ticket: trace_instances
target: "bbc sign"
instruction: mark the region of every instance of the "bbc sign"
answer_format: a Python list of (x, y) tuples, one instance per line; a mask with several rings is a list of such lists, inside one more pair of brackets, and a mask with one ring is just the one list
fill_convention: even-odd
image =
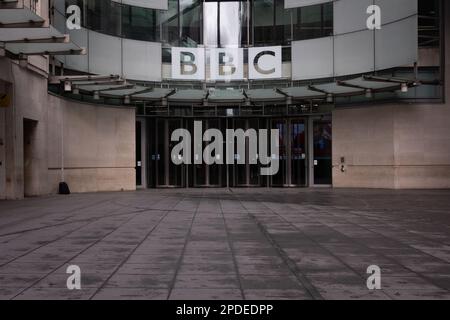
[[(176, 47), (172, 49), (172, 79), (183, 80), (206, 80), (222, 81), (243, 80), (244, 78), (244, 48), (216, 48), (212, 49), (198, 48), (178, 48)], [(262, 47), (245, 49), (248, 50), (248, 78), (252, 80), (259, 79), (274, 79), (282, 77), (282, 49), (279, 45), (275, 47)], [(207, 52), (209, 55), (209, 76), (207, 79), (206, 70)]]

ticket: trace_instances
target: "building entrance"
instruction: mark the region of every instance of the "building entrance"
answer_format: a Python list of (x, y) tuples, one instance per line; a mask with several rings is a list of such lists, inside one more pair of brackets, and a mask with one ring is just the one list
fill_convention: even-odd
[[(146, 168), (147, 176), (141, 181), (147, 181), (149, 187), (161, 188), (208, 187), (303, 187), (319, 185), (331, 185), (331, 120), (322, 120), (306, 118), (268, 118), (264, 117), (246, 118), (149, 118), (146, 123), (147, 133), (147, 163)], [(201, 121), (203, 130), (217, 129), (226, 137), (226, 129), (241, 130), (253, 129), (257, 132), (262, 129), (279, 129), (279, 172), (273, 176), (261, 176), (261, 164), (250, 164), (249, 144), (246, 147), (246, 164), (237, 164), (239, 155), (235, 152), (235, 164), (194, 164), (195, 157), (203, 157), (192, 153), (193, 164), (175, 165), (171, 158), (172, 149), (180, 142), (171, 142), (171, 136), (174, 131), (181, 128), (186, 129), (193, 135), (195, 121)], [(204, 150), (209, 143), (204, 141), (200, 149)], [(194, 140), (191, 147), (194, 149)]]

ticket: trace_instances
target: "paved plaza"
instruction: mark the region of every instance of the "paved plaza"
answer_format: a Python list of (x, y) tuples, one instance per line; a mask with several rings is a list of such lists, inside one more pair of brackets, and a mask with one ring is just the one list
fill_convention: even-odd
[[(36, 198), (19, 201), (0, 201), (0, 299), (334, 299), (450, 299), (450, 191), (335, 190), (331, 189), (181, 189), (177, 190), (148, 190), (133, 192), (85, 194)], [(74, 264), (81, 268), (81, 290), (68, 290), (66, 268)], [(381, 267), (381, 290), (370, 291), (367, 287), (367, 268), (372, 265)]]

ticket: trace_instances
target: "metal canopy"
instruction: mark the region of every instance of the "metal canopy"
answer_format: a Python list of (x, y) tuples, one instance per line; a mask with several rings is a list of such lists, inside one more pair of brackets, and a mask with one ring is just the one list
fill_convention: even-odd
[(129, 89), (134, 87), (133, 85), (127, 84), (123, 84), (121, 85), (85, 85), (77, 86), (78, 89), (85, 92), (89, 93), (106, 91), (115, 90), (124, 90)]
[(286, 100), (286, 96), (280, 93), (275, 89), (253, 89), (249, 90), (246, 90), (246, 94), (248, 98), (252, 101), (282, 101)]
[(34, 28), (0, 28), (0, 42), (8, 43), (9, 42), (33, 42), (37, 41), (42, 42), (54, 42), (58, 41), (63, 42), (68, 42), (68, 36), (62, 34), (53, 27), (51, 25), (50, 27)]
[(178, 91), (174, 94), (169, 97), (169, 101), (174, 102), (179, 102), (196, 103), (203, 102), (207, 95), (207, 92), (203, 90), (188, 89), (186, 90), (180, 90)]
[(215, 89), (209, 91), (208, 100), (209, 101), (215, 103), (240, 103), (244, 102), (246, 98), (243, 92), (243, 90), (225, 90)]
[(365, 90), (361, 88), (357, 88), (342, 86), (337, 83), (333, 82), (333, 83), (322, 84), (318, 85), (310, 86), (311, 89), (315, 89), (322, 92), (327, 94), (340, 95), (347, 95), (354, 94)]
[(292, 87), (277, 88), (267, 89), (219, 89), (213, 88), (208, 90), (194, 89), (154, 88), (133, 84), (118, 76), (111, 75), (107, 76), (99, 76), (85, 75), (87, 76), (52, 77), (49, 83), (60, 83), (72, 89), (77, 89), (75, 94), (84, 94), (121, 99), (128, 101), (144, 102), (148, 101), (167, 105), (167, 102), (178, 104), (200, 104), (207, 105), (208, 102), (213, 104), (272, 103), (277, 102), (291, 104), (295, 100), (313, 100), (326, 99), (329, 104), (333, 97), (339, 97), (363, 95), (370, 99), (373, 92), (381, 92), (397, 90), (406, 86), (416, 86), (422, 84), (418, 80), (408, 82), (404, 79), (393, 78), (389, 79), (379, 77), (365, 76), (341, 81)]
[(46, 20), (35, 13), (27, 7), (19, 8), (4, 8), (13, 4), (17, 5), (17, 1), (8, 1), (0, 0), (0, 45), (8, 53), (13, 56), (19, 56), (14, 58), (23, 58), (29, 55), (78, 55), (86, 53), (84, 49), (75, 44), (70, 42), (69, 36), (61, 33), (52, 26), (46, 26)]
[(307, 86), (302, 86), (304, 87), (298, 87), (280, 88), (279, 90), (288, 96), (294, 99), (298, 100), (307, 99), (318, 98), (322, 98), (326, 95), (325, 94), (320, 92), (315, 91), (311, 91)]
[(149, 91), (152, 89), (151, 88), (140, 86), (134, 86), (134, 87), (122, 89), (116, 89), (112, 90), (100, 91), (100, 95), (103, 96), (117, 98), (129, 96), (143, 92)]
[(395, 88), (398, 87), (399, 83), (390, 82), (386, 81), (374, 81), (368, 80), (364, 77), (360, 77), (355, 79), (342, 81), (342, 84), (346, 84), (352, 86), (358, 87), (366, 89), (378, 90), (383, 89)]
[(142, 101), (158, 101), (164, 99), (175, 91), (174, 89), (162, 88), (155, 88), (151, 91), (132, 95), (131, 99), (135, 100)]
[(73, 43), (8, 43), (5, 45), (5, 49), (13, 54), (18, 55), (53, 55), (84, 54), (85, 50), (78, 46)]
[(0, 27), (6, 27), (31, 26), (38, 26), (44, 24), (45, 20), (34, 12), (27, 8), (15, 8), (11, 9), (0, 9)]

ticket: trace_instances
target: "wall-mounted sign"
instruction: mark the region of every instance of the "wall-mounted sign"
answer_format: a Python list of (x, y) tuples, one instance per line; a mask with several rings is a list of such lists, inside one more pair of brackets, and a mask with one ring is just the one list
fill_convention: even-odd
[(263, 47), (261, 48), (249, 48), (249, 79), (265, 79), (282, 78), (282, 47)]
[[(182, 80), (218, 80), (222, 81), (241, 80), (245, 79), (244, 70), (244, 49), (240, 48), (222, 48), (218, 49), (190, 48), (172, 48), (172, 78)], [(259, 47), (246, 49), (248, 52), (248, 78), (253, 80), (260, 79), (276, 79), (282, 77), (282, 48), (278, 46), (276, 47)], [(207, 55), (210, 64), (209, 69), (206, 68)], [(209, 76), (205, 71), (209, 70)]]
[(181, 48), (174, 47), (172, 50), (172, 79), (189, 80), (205, 80), (205, 50), (202, 48)]
[(244, 64), (243, 58), (244, 56), (243, 49), (239, 48), (223, 48), (219, 49), (210, 49), (210, 80), (221, 80), (225, 81), (236, 80), (242, 80), (244, 77)]

